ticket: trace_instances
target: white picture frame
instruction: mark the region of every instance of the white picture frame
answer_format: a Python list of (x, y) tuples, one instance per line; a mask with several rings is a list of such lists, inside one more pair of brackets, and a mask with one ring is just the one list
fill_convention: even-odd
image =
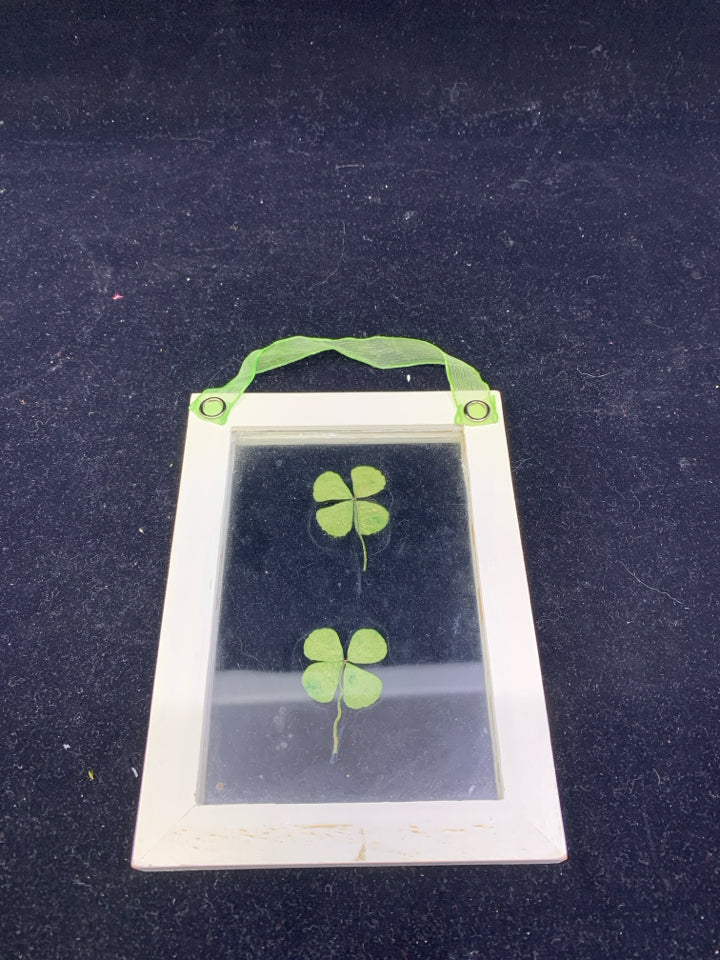
[[(515, 505), (500, 396), (494, 391), (498, 422), (456, 427), (456, 407), (450, 392), (281, 394), (245, 393), (222, 426), (191, 413), (189, 417), (131, 866), (148, 870), (361, 865), (560, 862), (567, 857), (541, 674)], [(499, 798), (401, 802), (204, 804), (201, 787), (213, 673), (234, 446), (243, 439), (294, 443), (325, 436), (344, 443), (459, 437), (463, 453), (482, 640), (482, 649)]]

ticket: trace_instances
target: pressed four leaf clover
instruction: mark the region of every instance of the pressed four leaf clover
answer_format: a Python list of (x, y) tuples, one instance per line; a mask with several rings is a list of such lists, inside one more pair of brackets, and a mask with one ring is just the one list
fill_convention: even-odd
[[(319, 628), (311, 632), (304, 642), (304, 655), (313, 662), (302, 673), (302, 683), (310, 697), (321, 704), (337, 700), (337, 710), (332, 730), (333, 746), (331, 761), (336, 761), (338, 752), (338, 730), (344, 704), (355, 711), (370, 706), (380, 698), (383, 686), (381, 679), (361, 665), (379, 663), (387, 656), (388, 648), (385, 638), (373, 628), (358, 629), (350, 639), (346, 653), (336, 631), (330, 628)], [(364, 537), (380, 532), (388, 525), (389, 510), (369, 498), (385, 489), (386, 479), (381, 471), (372, 466), (360, 465), (350, 470), (351, 486), (335, 471), (325, 471), (318, 476), (313, 485), (313, 496), (316, 503), (328, 505), (317, 507), (316, 518), (319, 525), (328, 535), (337, 538), (345, 537), (354, 529), (360, 539), (363, 555), (363, 570), (367, 570), (368, 556)]]
[(302, 674), (302, 683), (310, 697), (320, 703), (329, 703), (337, 696), (337, 713), (333, 726), (333, 749), (331, 759), (335, 759), (338, 752), (338, 725), (342, 715), (342, 702), (352, 709), (360, 709), (370, 706), (378, 700), (382, 691), (382, 679), (357, 664), (376, 664), (386, 657), (388, 650), (386, 641), (378, 631), (367, 628), (358, 630), (352, 635), (345, 655), (338, 633), (330, 628), (321, 628), (313, 631), (306, 639), (304, 645), (304, 656), (313, 661)]
[(318, 523), (325, 532), (336, 538), (346, 536), (354, 527), (361, 541), (363, 553), (363, 570), (367, 570), (367, 553), (364, 537), (380, 532), (388, 524), (389, 512), (385, 507), (367, 498), (382, 491), (386, 484), (386, 478), (379, 470), (370, 466), (356, 466), (351, 471), (352, 491), (340, 475), (333, 471), (327, 471), (318, 476), (313, 486), (313, 497), (316, 502), (337, 501), (331, 505), (318, 508), (316, 515)]

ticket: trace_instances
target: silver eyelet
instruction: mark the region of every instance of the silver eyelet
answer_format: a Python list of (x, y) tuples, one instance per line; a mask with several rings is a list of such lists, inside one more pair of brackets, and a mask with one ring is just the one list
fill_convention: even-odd
[[(491, 406), (485, 401), (476, 399), (468, 402), (463, 409), (464, 414), (466, 418), (474, 422), (482, 422), (488, 419), (491, 413)], [(475, 407), (476, 406), (480, 406), (482, 415), (478, 416), (470, 412), (470, 408)]]
[[(200, 405), (199, 409), (201, 414), (208, 419), (215, 419), (221, 416), (225, 412), (227, 405), (223, 399), (219, 397), (210, 396), (204, 399)], [(220, 403), (220, 409), (215, 413), (209, 413), (205, 411), (206, 404), (216, 404)]]

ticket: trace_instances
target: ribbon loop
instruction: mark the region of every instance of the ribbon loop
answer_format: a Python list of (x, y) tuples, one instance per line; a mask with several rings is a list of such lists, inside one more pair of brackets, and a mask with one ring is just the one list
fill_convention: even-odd
[(412, 338), (377, 336), (366, 338), (349, 337), (336, 339), (294, 336), (275, 341), (267, 346), (253, 351), (245, 358), (237, 375), (223, 387), (207, 389), (194, 400), (190, 408), (200, 419), (219, 424), (226, 422), (231, 410), (259, 373), (275, 369), (324, 351), (333, 350), (347, 357), (380, 369), (388, 369), (427, 364), (444, 365), (456, 407), (455, 423), (464, 427), (497, 422), (497, 415), (493, 398), (488, 385), (477, 370), (460, 359), (451, 356), (430, 342)]

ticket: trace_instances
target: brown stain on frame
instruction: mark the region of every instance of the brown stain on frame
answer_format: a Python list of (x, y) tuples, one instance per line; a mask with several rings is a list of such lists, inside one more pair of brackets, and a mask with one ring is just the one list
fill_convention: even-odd
[(315, 830), (318, 829), (329, 830), (348, 829), (352, 827), (352, 824), (344, 823), (339, 824), (333, 823), (319, 823), (317, 824), (303, 824), (299, 825), (301, 829)]

